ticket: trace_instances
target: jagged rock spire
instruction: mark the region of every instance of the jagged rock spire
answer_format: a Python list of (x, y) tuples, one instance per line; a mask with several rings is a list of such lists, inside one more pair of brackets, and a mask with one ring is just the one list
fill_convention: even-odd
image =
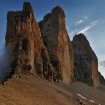
[(72, 82), (74, 69), (73, 63), (73, 59), (72, 48), (70, 40), (68, 36), (68, 35), (65, 24), (65, 17), (63, 9), (61, 7), (57, 6), (58, 7), (54, 7), (51, 12), (44, 16), (43, 20), (40, 22), (39, 23), (40, 28), (42, 36), (44, 43), (46, 46), (48, 50), (49, 56), (50, 54), (50, 59), (53, 66), (55, 67), (58, 74), (58, 78), (62, 80), (67, 83), (71, 83)]
[(56, 14), (60, 14), (61, 16), (65, 18), (65, 14), (63, 9), (59, 6), (57, 6), (53, 8), (51, 12)]
[(28, 2), (24, 2), (23, 7), (23, 11), (29, 12), (33, 12), (33, 9), (30, 3)]
[(54, 67), (51, 65), (49, 57), (47, 50), (48, 49), (44, 46), (39, 27), (35, 19), (33, 14), (33, 10), (31, 4), (27, 2), (24, 2), (23, 9), (22, 11), (12, 12), (8, 12), (7, 20), (7, 24), (6, 41), (6, 47), (8, 51), (9, 61), (8, 60), (9, 66), (8, 68), (10, 73), (21, 74), (21, 72), (26, 72), (35, 74), (35, 73), (39, 75), (40, 77), (44, 77), (49, 80), (54, 81), (52, 80), (56, 81), (56, 72), (54, 72)]
[(73, 47), (74, 59), (75, 70), (74, 74), (74, 78), (78, 81), (84, 82), (85, 83), (89, 85), (93, 85), (94, 87), (98, 87), (99, 85), (99, 81), (98, 66), (98, 61), (97, 57), (91, 47), (89, 43), (89, 42), (85, 36), (85, 35), (80, 33), (80, 34), (74, 36), (72, 43)]

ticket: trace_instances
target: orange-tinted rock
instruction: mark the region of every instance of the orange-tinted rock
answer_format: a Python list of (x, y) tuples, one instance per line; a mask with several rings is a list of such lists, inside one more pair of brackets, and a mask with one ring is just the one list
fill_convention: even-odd
[(95, 87), (99, 86), (99, 82), (98, 67), (98, 61), (97, 57), (91, 47), (88, 41), (84, 35), (83, 34), (79, 34), (75, 36), (74, 36), (72, 44), (73, 46), (74, 59), (75, 71), (75, 76), (74, 76), (77, 81), (81, 81), (89, 85), (93, 85)]
[[(6, 33), (6, 46), (9, 52), (9, 57), (10, 57), (10, 60), (12, 60), (13, 63), (15, 63), (15, 61), (13, 62), (13, 60), (16, 60), (16, 62), (18, 65), (19, 68), (16, 68), (22, 70), (25, 67), (25, 70), (29, 64), (31, 66), (31, 69), (30, 70), (34, 71), (35, 67), (34, 67), (34, 59), (35, 59), (35, 55), (39, 56), (40, 57), (40, 53), (41, 53), (40, 32), (37, 24), (36, 21), (35, 22), (34, 15), (33, 15), (33, 11), (32, 12), (30, 8), (32, 8), (32, 7), (30, 7), (31, 5), (29, 5), (29, 8), (28, 6), (27, 3), (24, 3), (24, 8), (23, 8), (23, 11), (19, 11), (19, 12), (9, 12), (7, 16), (7, 33)], [(25, 7), (28, 7), (28, 11), (27, 11), (27, 8), (25, 8)], [(11, 61), (10, 61), (11, 64)], [(11, 59), (12, 58), (12, 59)]]
[(53, 79), (53, 75), (55, 75), (54, 73), (54, 69), (51, 64), (50, 61), (47, 51), (46, 47), (44, 46), (39, 27), (34, 17), (33, 10), (30, 3), (26, 2), (25, 2), (23, 6), (23, 10), (21, 11), (13, 12), (9, 12), (7, 16), (7, 24), (6, 41), (6, 46), (8, 53), (9, 60), (8, 61), (9, 69), (10, 73), (18, 72), (17, 73), (17, 74), (23, 72), (28, 72), (35, 73), (35, 72), (42, 77), (44, 76), (44, 77), (48, 79), (51, 78)]
[(57, 77), (67, 83), (71, 83), (73, 76), (74, 68), (73, 63), (73, 59), (72, 48), (70, 40), (68, 36), (68, 35), (65, 24), (65, 16), (64, 12), (61, 7), (58, 6), (54, 8), (51, 13), (48, 13), (48, 14), (44, 16), (43, 20), (39, 22), (39, 24), (42, 36), (44, 43), (48, 50), (48, 53), (50, 57), (51, 63), (55, 68), (57, 72)]
[[(97, 87), (99, 84), (98, 62), (98, 60), (89, 43), (85, 36), (82, 34), (76, 35), (73, 39), (73, 40), (72, 45), (66, 29), (65, 22), (65, 16), (64, 12), (61, 7), (58, 6), (54, 8), (51, 12), (44, 16), (43, 20), (39, 23), (39, 27), (34, 17), (33, 9), (32, 8), (30, 3), (26, 2), (25, 2), (23, 6), (23, 10), (22, 11), (12, 12), (12, 11), (8, 13), (7, 18), (7, 22), (6, 43), (6, 49), (8, 57), (8, 69), (9, 75), (13, 74), (14, 73), (20, 75), (22, 71), (23, 72), (29, 72), (34, 74), (36, 73), (41, 77), (43, 77), (51, 81), (55, 81), (62, 80), (66, 83), (71, 83), (73, 80), (73, 78), (78, 81), (84, 82), (85, 83), (89, 85), (94, 85), (92, 86)], [(72, 46), (73, 44), (73, 52), (72, 53)], [(74, 56), (73, 58), (73, 53), (74, 52)]]

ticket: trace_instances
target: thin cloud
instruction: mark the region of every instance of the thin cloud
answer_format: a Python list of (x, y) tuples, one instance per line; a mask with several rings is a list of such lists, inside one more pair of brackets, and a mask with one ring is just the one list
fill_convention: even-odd
[(89, 16), (85, 16), (84, 19), (87, 19), (88, 17)]
[(81, 17), (83, 18), (79, 20), (75, 23), (75, 26), (77, 26), (84, 22), (85, 22), (86, 19), (88, 19), (88, 16), (83, 16), (85, 17)]
[(98, 21), (97, 20), (95, 21), (90, 23), (89, 25), (85, 26), (85, 28), (84, 28), (77, 33), (85, 33), (90, 29), (94, 27), (97, 23)]
[(94, 26), (87, 26), (83, 29), (78, 33), (84, 33), (93, 27)]
[(76, 33), (77, 35), (78, 29), (76, 28), (72, 31), (68, 30), (70, 31), (68, 31), (71, 36), (75, 35)]
[(82, 20), (80, 20), (76, 22), (76, 24), (80, 24), (84, 21)]
[(104, 67), (105, 67), (105, 60), (99, 62), (99, 66)]

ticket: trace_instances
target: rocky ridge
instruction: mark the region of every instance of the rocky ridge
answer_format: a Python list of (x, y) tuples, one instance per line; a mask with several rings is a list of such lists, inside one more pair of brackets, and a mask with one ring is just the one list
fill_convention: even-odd
[(40, 30), (36, 21), (34, 17), (33, 9), (32, 8), (30, 3), (25, 2), (23, 6), (23, 10), (22, 11), (12, 12), (8, 12), (7, 19), (7, 24), (6, 41), (6, 46), (8, 53), (9, 58), (8, 59), (9, 70), (12, 75), (15, 71), (17, 75), (20, 75), (22, 71), (23, 72), (37, 73), (40, 77), (44, 77), (49, 80), (54, 81), (52, 80), (56, 80), (56, 74), (55, 74), (53, 66), (51, 65), (47, 50), (44, 44), (43, 43), (43, 39), (42, 41)]
[(97, 57), (94, 52), (90, 46), (89, 42), (88, 41), (84, 35), (83, 34), (79, 34), (75, 36), (74, 37), (72, 43), (73, 47), (74, 59), (75, 71), (74, 75), (75, 74), (74, 78), (78, 81), (84, 82), (85, 83), (89, 85), (93, 85), (94, 87), (98, 87), (99, 85), (99, 80), (98, 65), (98, 61)]
[(50, 57), (51, 63), (55, 68), (58, 73), (58, 78), (59, 78), (65, 82), (67, 83), (71, 83), (73, 79), (74, 70), (73, 59), (72, 47), (70, 39), (69, 39), (65, 24), (65, 16), (64, 12), (61, 7), (58, 6), (53, 9), (52, 9), (51, 13), (48, 13), (48, 14), (44, 16), (43, 20), (39, 22), (39, 26), (41, 31), (41, 36), (42, 34), (43, 41), (48, 50), (49, 55)]
[(57, 82), (60, 80), (68, 84), (72, 83), (74, 81), (79, 81), (95, 87), (98, 87), (101, 82), (102, 78), (98, 72), (98, 60), (88, 41), (85, 36), (81, 34), (74, 36), (72, 43), (71, 42), (66, 29), (65, 18), (65, 14), (62, 8), (58, 6), (53, 8), (51, 12), (44, 16), (43, 20), (38, 23), (36, 21), (34, 17), (34, 12), (32, 7), (30, 3), (26, 2), (24, 2), (23, 9), (22, 11), (12, 12), (13, 11), (8, 12), (7, 17), (7, 22), (6, 43), (6, 50), (8, 54), (8, 69), (9, 75), (10, 77), (13, 73), (16, 76), (21, 76), (21, 73), (31, 73), (35, 75), (37, 75), (36, 74), (42, 78), (44, 78), (52, 82)]

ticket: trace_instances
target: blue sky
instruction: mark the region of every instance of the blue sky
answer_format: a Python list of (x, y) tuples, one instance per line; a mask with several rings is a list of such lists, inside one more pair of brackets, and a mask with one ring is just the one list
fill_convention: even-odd
[(5, 42), (6, 26), (6, 20), (7, 12), (9, 11), (13, 11), (22, 10), (22, 6), (24, 1), (28, 1), (32, 4), (34, 11), (36, 20), (39, 21), (41, 20), (46, 13), (50, 12), (52, 8), (58, 5), (62, 7), (64, 9), (66, 17), (66, 24), (67, 30), (71, 40), (72, 40), (73, 36), (78, 33), (80, 32), (85, 34), (97, 56), (99, 61), (99, 70), (104, 76), (105, 77), (105, 39), (105, 11), (104, 13), (105, 7), (105, 0), (0, 0), (0, 49), (1, 51), (3, 47)]

